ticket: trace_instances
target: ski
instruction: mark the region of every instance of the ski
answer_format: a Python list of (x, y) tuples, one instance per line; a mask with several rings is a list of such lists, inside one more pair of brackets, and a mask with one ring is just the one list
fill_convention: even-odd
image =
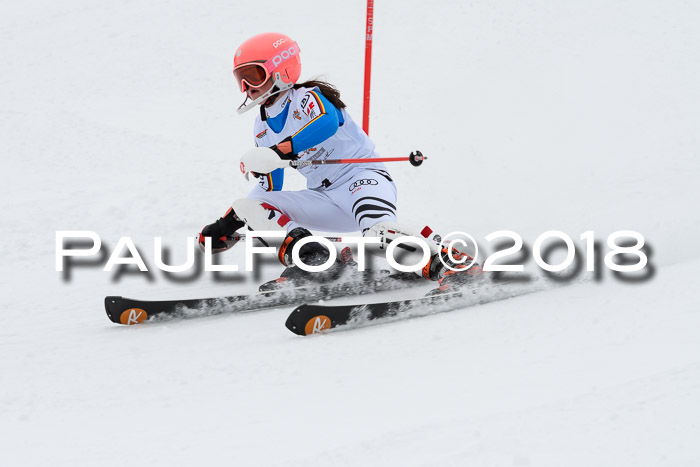
[(295, 334), (303, 336), (324, 332), (333, 329), (352, 329), (379, 322), (390, 321), (434, 314), (488, 303), (513, 298), (546, 289), (539, 283), (525, 285), (509, 283), (499, 284), (491, 284), (480, 281), (476, 284), (453, 291), (419, 298), (402, 300), (339, 306), (306, 304), (297, 307), (290, 314), (285, 324), (288, 329)]
[[(365, 280), (355, 281), (341, 280), (328, 284), (313, 284), (255, 293), (211, 298), (176, 300), (143, 300), (117, 296), (106, 296), (104, 302), (107, 315), (111, 321), (118, 324), (131, 325), (166, 319), (189, 318), (236, 312), (243, 312), (334, 298), (350, 295), (361, 295), (375, 292), (399, 289), (412, 286), (415, 279), (410, 276), (403, 274), (391, 274), (387, 271), (374, 271), (379, 273), (377, 278), (369, 274)], [(419, 280), (417, 275), (411, 275)]]
[(290, 304), (290, 297), (286, 294), (277, 293), (273, 296), (261, 293), (239, 295), (210, 298), (175, 300), (145, 300), (135, 299), (119, 296), (106, 296), (104, 302), (107, 315), (112, 322), (119, 324), (130, 325), (139, 324), (149, 320), (153, 321), (165, 319), (183, 318), (212, 315), (227, 312), (232, 312), (259, 309)]

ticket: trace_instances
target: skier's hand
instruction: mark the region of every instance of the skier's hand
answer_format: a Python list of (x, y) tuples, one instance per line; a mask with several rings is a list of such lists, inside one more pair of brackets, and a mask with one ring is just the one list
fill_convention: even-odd
[(212, 241), (212, 251), (216, 253), (230, 248), (235, 242), (231, 243), (228, 238), (245, 224), (235, 213), (231, 207), (226, 214), (213, 223), (205, 226), (202, 230), (199, 236), (199, 244), (203, 250), (206, 237), (211, 237)]
[(291, 137), (288, 137), (283, 140), (277, 145), (271, 147), (277, 154), (282, 160), (295, 160), (299, 159), (300, 155), (293, 153), (293, 145)]
[(289, 161), (281, 159), (278, 152), (269, 147), (257, 147), (248, 151), (241, 157), (240, 169), (248, 181), (250, 175), (254, 172), (254, 176), (258, 176), (258, 174), (265, 174), (270, 173), (277, 169), (285, 168), (289, 168)]
[(213, 252), (226, 250), (226, 242), (225, 244), (226, 237), (223, 233), (221, 228), (219, 224), (220, 219), (215, 222), (204, 227), (199, 235), (199, 243), (201, 248), (204, 248), (205, 242), (205, 237), (211, 237), (212, 249)]

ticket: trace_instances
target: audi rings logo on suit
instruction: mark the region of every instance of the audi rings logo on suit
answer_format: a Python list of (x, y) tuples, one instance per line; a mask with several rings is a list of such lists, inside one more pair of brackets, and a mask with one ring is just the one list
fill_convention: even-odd
[(356, 181), (349, 186), (349, 191), (352, 191), (357, 188), (361, 186), (368, 185), (378, 185), (378, 181), (374, 179), (361, 179)]

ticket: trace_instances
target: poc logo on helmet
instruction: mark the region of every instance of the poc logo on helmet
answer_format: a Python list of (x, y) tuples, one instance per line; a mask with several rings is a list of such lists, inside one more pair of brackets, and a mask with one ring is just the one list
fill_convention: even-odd
[(292, 46), (285, 50), (284, 50), (279, 54), (273, 57), (272, 60), (273, 66), (277, 66), (297, 53), (296, 47)]
[(283, 37), (272, 44), (274, 48), (278, 48), (279, 46), (285, 42), (285, 40)]

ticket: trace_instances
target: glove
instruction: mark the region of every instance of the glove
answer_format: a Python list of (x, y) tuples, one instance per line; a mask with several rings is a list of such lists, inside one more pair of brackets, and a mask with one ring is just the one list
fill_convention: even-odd
[(281, 141), (278, 145), (273, 146), (269, 149), (271, 149), (283, 160), (296, 160), (300, 158), (299, 154), (295, 154), (293, 150), (293, 146), (292, 137), (290, 136)]
[(204, 249), (205, 237), (212, 237), (212, 252), (217, 253), (228, 249), (235, 244), (238, 240), (230, 240), (228, 237), (232, 235), (245, 224), (235, 213), (231, 207), (226, 214), (213, 223), (205, 226), (202, 230), (199, 236), (199, 243), (201, 248)]

